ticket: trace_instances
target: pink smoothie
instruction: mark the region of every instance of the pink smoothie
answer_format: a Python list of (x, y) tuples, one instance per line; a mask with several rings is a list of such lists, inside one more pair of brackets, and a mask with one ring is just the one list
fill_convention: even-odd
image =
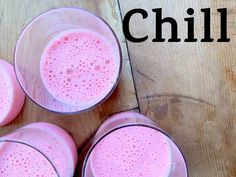
[(151, 128), (142, 126), (131, 126), (116, 130), (108, 135), (97, 144), (92, 153), (90, 162), (91, 168), (93, 175), (88, 177), (143, 177), (168, 177), (170, 173), (171, 167), (172, 158), (170, 145), (168, 139), (161, 133)]
[(20, 111), (23, 105), (25, 97), (25, 95), (17, 81), (14, 71), (13, 66), (7, 62), (3, 60), (0, 59), (0, 127), (5, 125), (7, 124), (15, 118)]
[(0, 176), (3, 177), (57, 177), (57, 173), (55, 171), (53, 167), (47, 159), (40, 153), (34, 149), (28, 146), (22, 144), (14, 143), (7, 143), (6, 142), (5, 147), (1, 147), (0, 158)]
[(83, 31), (79, 30), (70, 30), (62, 33), (57, 36), (48, 44), (43, 53), (41, 60), (41, 68), (40, 68), (42, 80), (46, 88), (50, 94), (60, 101), (67, 104), (81, 107), (85, 109), (94, 105), (103, 99), (111, 91), (117, 80), (120, 67), (120, 58), (115, 57), (113, 46), (102, 36), (98, 33), (86, 30)]
[(59, 174), (62, 177), (72, 177), (74, 171), (76, 167), (77, 159), (77, 154), (76, 147), (73, 141), (69, 135), (62, 129), (54, 125), (46, 123), (35, 123), (25, 127), (21, 128), (9, 135), (0, 139), (16, 140), (17, 141), (24, 142), (32, 146), (32, 147), (24, 144), (9, 142), (4, 143), (0, 141), (0, 176), (3, 177), (58, 177)]

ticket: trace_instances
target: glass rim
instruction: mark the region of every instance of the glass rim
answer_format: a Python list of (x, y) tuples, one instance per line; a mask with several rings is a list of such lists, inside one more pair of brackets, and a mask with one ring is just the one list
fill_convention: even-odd
[(58, 177), (60, 177), (58, 170), (56, 168), (48, 157), (42, 152), (38, 149), (29, 144), (22, 141), (14, 140), (10, 139), (6, 139), (2, 138), (4, 139), (0, 139), (0, 144), (3, 143), (14, 143), (23, 145), (27, 146), (41, 154), (50, 164), (53, 168), (53, 169), (55, 172), (57, 176)]
[[(17, 80), (20, 86), (24, 92), (31, 101), (40, 107), (50, 112), (65, 115), (72, 115), (79, 114), (85, 112), (87, 112), (95, 108), (105, 102), (112, 94), (116, 88), (118, 84), (121, 77), (121, 75), (123, 64), (123, 60), (121, 46), (118, 38), (116, 34), (110, 25), (100, 16), (99, 16), (95, 13), (83, 8), (77, 7), (58, 7), (60, 8), (50, 9), (45, 11), (36, 16), (29, 21), (23, 28), (20, 33), (15, 46), (13, 54), (13, 62), (14, 70), (16, 77)], [(99, 101), (95, 104), (85, 109), (84, 109), (77, 111), (65, 111), (67, 112), (58, 111), (50, 109), (43, 105), (37, 102), (37, 100), (32, 97), (27, 91), (27, 90), (20, 81), (19, 76), (18, 77), (16, 70), (17, 72), (16, 66), (17, 68), (17, 57), (16, 55), (18, 47), (22, 37), (27, 29), (33, 24), (35, 20), (42, 18), (45, 15), (52, 12), (60, 11), (63, 10), (76, 10), (81, 11), (87, 13), (95, 18), (100, 21), (104, 23), (104, 25), (108, 27), (108, 28), (111, 32), (114, 38), (118, 48), (119, 56), (119, 69), (117, 77), (114, 84), (108, 93)]]
[(185, 156), (182, 151), (180, 147), (176, 142), (171, 135), (170, 135), (165, 131), (160, 128), (153, 125), (149, 125), (144, 123), (129, 123), (127, 124), (114, 127), (111, 129), (102, 134), (92, 145), (89, 149), (85, 157), (82, 168), (81, 177), (85, 177), (85, 172), (89, 158), (96, 146), (108, 135), (109, 135), (114, 132), (120, 129), (128, 127), (132, 127), (139, 126), (153, 129), (161, 133), (166, 136), (169, 140), (171, 140), (177, 148), (181, 154), (184, 160), (184, 165), (185, 163), (187, 177), (189, 177), (189, 169), (187, 161)]

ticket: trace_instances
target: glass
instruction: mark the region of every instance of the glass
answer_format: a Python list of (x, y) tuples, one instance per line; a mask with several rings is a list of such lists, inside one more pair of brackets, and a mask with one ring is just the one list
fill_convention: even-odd
[[(92, 156), (95, 151), (98, 146), (104, 147), (104, 140), (112, 134), (123, 129), (133, 127), (137, 128), (138, 127), (144, 127), (150, 129), (155, 131), (153, 132), (158, 132), (166, 138), (170, 147), (171, 157), (171, 163), (169, 171), (167, 177), (188, 177), (188, 170), (186, 161), (179, 147), (175, 142), (171, 136), (159, 128), (157, 124), (148, 118), (140, 114), (133, 112), (125, 112), (114, 115), (103, 123), (96, 133), (93, 139), (92, 138), (91, 146), (88, 151), (83, 164), (82, 171), (82, 177), (101, 177), (94, 174), (94, 164), (99, 162), (93, 159), (94, 163), (92, 163)], [(111, 156), (116, 156), (116, 153)], [(151, 152), (146, 154), (148, 156)], [(126, 161), (129, 159), (123, 159)], [(122, 174), (119, 175), (123, 176)], [(118, 138), (120, 137), (115, 137)], [(130, 174), (133, 175), (135, 174)]]
[[(92, 13), (78, 8), (58, 8), (46, 12), (33, 19), (23, 30), (17, 42), (14, 55), (14, 66), (18, 81), (25, 92), (31, 100), (40, 106), (52, 112), (68, 114), (75, 114), (92, 109), (103, 102), (112, 94), (118, 83), (120, 77), (122, 65), (121, 50), (118, 40), (114, 32), (108, 24), (103, 19)], [(41, 78), (40, 71), (40, 62), (42, 54), (48, 43), (55, 37), (65, 31), (72, 30), (75, 29), (82, 29), (94, 31), (104, 37), (113, 47), (115, 57), (119, 63), (119, 69), (118, 74), (113, 86), (107, 94), (99, 101), (88, 107), (82, 107), (74, 105), (70, 105), (61, 102), (51, 95), (45, 87)]]
[(47, 123), (33, 123), (18, 129), (11, 133), (5, 136), (0, 138), (0, 176), (4, 177), (11, 176), (22, 176), (29, 177), (33, 176), (56, 177), (72, 177), (74, 173), (76, 167), (77, 161), (77, 150), (73, 140), (63, 129), (54, 125)]

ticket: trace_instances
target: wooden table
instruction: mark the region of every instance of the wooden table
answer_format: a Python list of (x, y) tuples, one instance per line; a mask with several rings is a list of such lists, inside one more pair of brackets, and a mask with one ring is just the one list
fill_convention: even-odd
[[(112, 114), (120, 111), (133, 110), (139, 111), (156, 121), (161, 127), (172, 135), (180, 145), (186, 155), (189, 165), (191, 177), (236, 177), (236, 130), (235, 126), (236, 116), (236, 43), (235, 39), (236, 29), (236, 0), (181, 0), (177, 1), (171, 0), (152, 0), (148, 1), (140, 0), (25, 0), (0, 0), (0, 57), (12, 62), (13, 50), (20, 32), (30, 19), (47, 10), (59, 7), (70, 6), (82, 7), (90, 10), (100, 15), (110, 24), (117, 34), (121, 43), (123, 52), (124, 66), (120, 83), (113, 95), (103, 104), (96, 109), (92, 111), (78, 115), (66, 116), (48, 112), (35, 105), (28, 98), (20, 115), (10, 124), (0, 129), (0, 135), (4, 135), (21, 126), (36, 121), (46, 121), (59, 125), (68, 131), (75, 139), (78, 148), (90, 137), (106, 118)], [(201, 8), (211, 7), (212, 13), (213, 37), (217, 38), (219, 34), (219, 15), (215, 9), (222, 7), (228, 7), (229, 36), (232, 40), (228, 43), (203, 43), (199, 42), (195, 43), (152, 43), (151, 39), (155, 36), (155, 16), (150, 9), (157, 8), (163, 8), (163, 15), (175, 17), (178, 22), (180, 35), (183, 39), (187, 34), (184, 19), (187, 15), (185, 10), (190, 7), (194, 7), (196, 16), (196, 35), (203, 36), (203, 15), (199, 12)], [(148, 11), (150, 16), (143, 22), (139, 16), (135, 16), (131, 23), (131, 33), (139, 36), (149, 35), (148, 41), (139, 44), (126, 41), (122, 31), (122, 19), (129, 10), (141, 7)], [(169, 27), (164, 25), (164, 37), (169, 37)]]

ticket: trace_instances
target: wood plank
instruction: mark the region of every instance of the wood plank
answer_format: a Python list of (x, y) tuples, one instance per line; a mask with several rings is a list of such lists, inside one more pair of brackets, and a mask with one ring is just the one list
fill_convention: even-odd
[[(235, 126), (236, 116), (236, 49), (235, 22), (236, 12), (235, 14), (236, 2), (233, 0), (211, 0), (207, 1), (201, 0), (183, 0), (179, 1), (169, 0), (168, 1), (156, 0), (145, 1), (139, 0), (133, 1), (119, 0), (123, 17), (130, 10), (134, 8), (143, 8), (149, 12), (149, 16), (146, 20), (142, 20), (141, 15), (135, 15), (131, 21), (131, 33), (137, 36), (142, 36), (149, 35), (148, 41), (141, 43), (134, 43), (128, 42), (128, 48), (130, 53), (133, 70), (135, 84), (137, 88), (138, 99), (142, 113), (143, 113), (155, 120), (158, 124), (175, 138), (182, 148), (188, 160), (190, 169), (190, 176), (195, 177), (236, 177), (236, 130)], [(199, 39), (203, 36), (203, 15), (200, 11), (201, 8), (206, 8), (211, 7), (212, 13), (212, 37), (216, 39), (219, 37), (220, 16), (215, 9), (224, 7), (228, 7), (228, 17), (229, 31), (231, 42), (227, 43), (219, 43), (215, 42), (211, 43), (186, 43), (182, 42), (178, 43), (151, 43), (152, 39), (155, 35), (155, 14), (151, 12), (153, 8), (162, 8), (164, 17), (169, 16), (175, 17), (178, 22), (180, 38), (185, 39), (187, 34), (187, 27), (184, 18), (188, 16), (186, 10), (190, 7), (195, 8), (195, 19), (196, 25), (195, 32)], [(170, 27), (164, 24), (164, 37), (168, 38), (170, 35)]]
[(68, 131), (74, 138), (78, 147), (90, 137), (101, 123), (110, 115), (115, 112), (132, 109), (137, 107), (137, 102), (131, 73), (130, 64), (127, 53), (127, 49), (124, 38), (122, 34), (122, 24), (119, 9), (116, 1), (108, 0), (95, 0), (91, 1), (81, 0), (82, 1), (72, 0), (69, 1), (65, 0), (26, 0), (22, 1), (14, 0), (4, 1), (6, 0), (0, 0), (0, 31), (1, 35), (0, 50), (0, 57), (12, 62), (13, 51), (18, 37), (23, 27), (34, 17), (47, 10), (59, 7), (81, 7), (97, 13), (101, 16), (110, 24), (117, 34), (122, 46), (123, 52), (124, 64), (122, 76), (119, 86), (111, 97), (103, 104), (96, 109), (87, 113), (69, 116), (56, 114), (48, 112), (35, 105), (28, 98), (23, 109), (19, 116), (10, 124), (0, 129), (0, 135), (3, 135), (23, 125), (37, 121), (47, 121), (59, 125)]

